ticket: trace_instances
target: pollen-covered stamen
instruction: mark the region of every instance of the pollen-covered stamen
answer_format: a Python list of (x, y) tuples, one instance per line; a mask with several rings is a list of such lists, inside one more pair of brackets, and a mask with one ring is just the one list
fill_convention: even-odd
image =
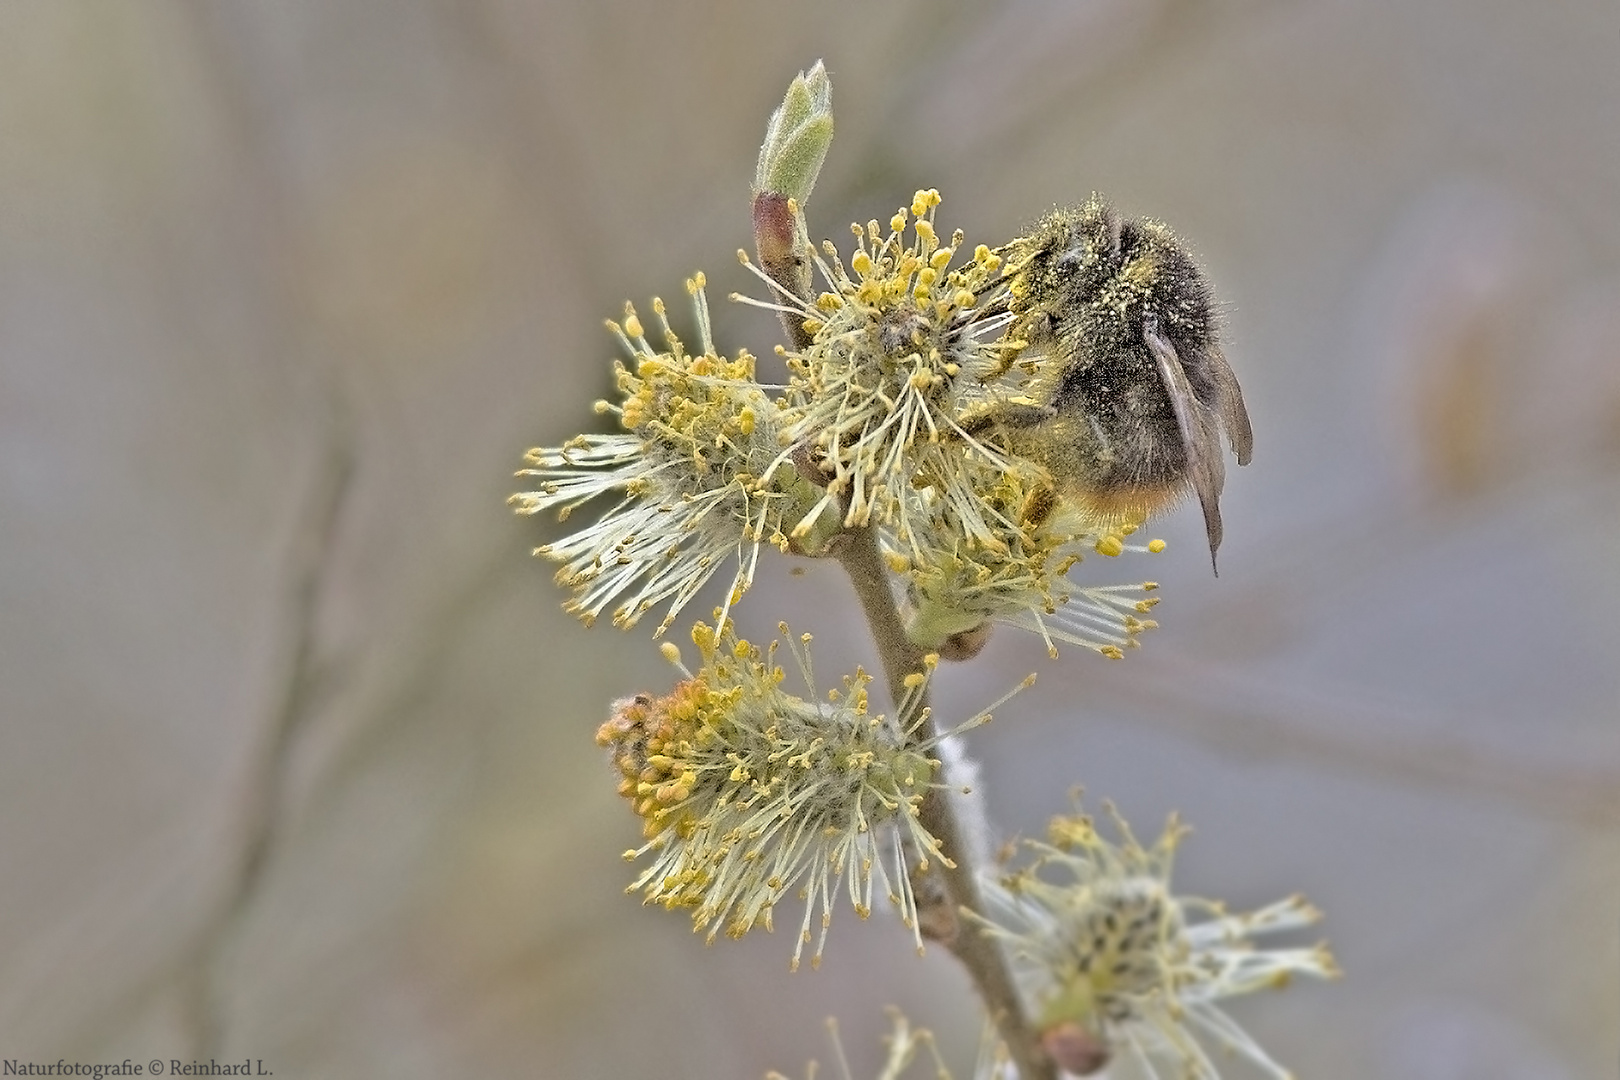
[[(1243, 1055), (1274, 1078), (1288, 1075), (1216, 1005), (1221, 999), (1259, 989), (1284, 986), (1293, 975), (1334, 976), (1338, 971), (1326, 948), (1262, 949), (1254, 941), (1259, 934), (1300, 928), (1315, 920), (1317, 913), (1296, 896), (1245, 915), (1231, 915), (1219, 904), (1174, 895), (1169, 887), (1174, 851), (1184, 831), (1173, 819), (1154, 846), (1144, 849), (1115, 812), (1116, 843), (1101, 837), (1090, 818), (1079, 814), (1054, 820), (1049, 843), (1025, 843), (1031, 861), (986, 888), (991, 911), (981, 923), (1008, 943), (1037, 997), (1039, 1025), (1055, 1046), (1097, 1051), (1076, 1057), (1096, 1062), (1129, 1055), (1146, 1075), (1216, 1080), (1218, 1072), (1200, 1037)], [(1101, 1046), (1079, 1047), (1078, 1036), (1101, 1038)]]
[(634, 306), (627, 303), (622, 320), (607, 323), (631, 359), (614, 365), (619, 401), (599, 403), (599, 411), (617, 413), (626, 433), (578, 436), (559, 447), (530, 450), (520, 476), (534, 478), (535, 488), (509, 500), (521, 514), (556, 509), (560, 520), (585, 503), (612, 494), (620, 497), (594, 524), (536, 549), (536, 554), (561, 562), (557, 580), (575, 593), (566, 606), (589, 623), (610, 609), (616, 625), (631, 626), (652, 607), (669, 601), (669, 613), (659, 632), (723, 564), (735, 566), (728, 604), (751, 583), (761, 543), (789, 547), (789, 528), (817, 521), (819, 492), (795, 476), (779, 440), (778, 406), (755, 378), (755, 359), (744, 349), (728, 360), (716, 353), (701, 272), (685, 283), (696, 313), (700, 352), (690, 353), (672, 328), (662, 300), (652, 302), (656, 348)]
[(1072, 510), (1043, 498), (1051, 490), (1039, 476), (1030, 482), (1016, 471), (987, 475), (976, 489), (978, 511), (996, 526), (1000, 544), (979, 545), (955, 515), (956, 504), (942, 499), (928, 502), (929, 517), (909, 535), (910, 548), (901, 547), (901, 537), (885, 537), (891, 560), (904, 564), (907, 581), (907, 629), (913, 640), (927, 648), (943, 648), (954, 636), (989, 622), (1006, 623), (1040, 635), (1055, 656), (1058, 642), (1075, 644), (1116, 660), (1136, 645), (1138, 635), (1157, 624), (1141, 617), (1157, 602), (1145, 585), (1084, 586), (1070, 575), (1104, 539), (1121, 542), (1120, 550), (1146, 551), (1120, 541), (1121, 531), (1091, 524)]
[[(819, 960), (839, 893), (864, 918), (880, 896), (892, 902), (922, 948), (911, 872), (946, 857), (917, 814), (940, 769), (925, 711), (912, 707), (927, 678), (906, 685), (899, 715), (912, 717), (909, 731), (870, 709), (869, 676), (858, 670), (826, 696), (815, 695), (808, 636), (795, 639), (783, 628), (788, 651), (812, 691), (808, 700), (784, 691), (776, 644), (763, 653), (725, 628), (718, 631), (699, 623), (692, 634), (704, 664), (664, 696), (642, 695), (619, 702), (597, 737), (610, 751), (622, 794), (642, 820), (647, 843), (631, 856), (652, 855), (652, 861), (630, 887), (652, 903), (691, 909), (696, 930), (739, 936), (758, 924), (769, 927), (776, 903), (794, 891), (806, 901), (793, 963), (813, 940), (812, 964)], [(957, 731), (989, 719), (981, 712)]]
[(1163, 951), (1174, 909), (1161, 883), (1151, 878), (1135, 878), (1109, 884), (1094, 891), (1091, 907), (1077, 916), (1073, 929), (1073, 977), (1091, 981), (1101, 1012), (1111, 1020), (1129, 1019), (1131, 997), (1152, 992), (1165, 978)]
[[(983, 340), (1002, 324), (980, 318), (972, 306), (991, 275), (980, 260), (952, 269), (951, 264), (963, 242), (959, 233), (943, 245), (932, 224), (939, 193), (927, 189), (894, 216), (886, 233), (874, 222), (853, 228), (856, 244), (847, 268), (832, 248), (814, 259), (827, 290), (810, 302), (779, 295), (780, 306), (801, 312), (815, 328), (810, 346), (787, 355), (792, 375), (784, 418), (787, 440), (813, 448), (831, 491), (843, 502), (845, 525), (904, 525), (920, 490), (937, 488), (965, 503), (972, 496), (957, 475), (966, 450), (960, 443), (945, 445), (967, 393), (977, 393), (976, 373), (994, 366), (997, 349)], [(994, 542), (994, 530), (965, 507), (964, 518), (982, 542)]]

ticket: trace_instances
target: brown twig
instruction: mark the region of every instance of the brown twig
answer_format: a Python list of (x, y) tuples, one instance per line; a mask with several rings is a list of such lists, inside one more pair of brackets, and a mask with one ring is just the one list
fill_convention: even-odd
[[(1031, 1027), (1006, 958), (995, 942), (967, 920), (956, 919), (958, 930), (942, 940), (969, 972), (1023, 1080), (1055, 1080), (1056, 1071)], [(892, 700), (900, 701), (899, 691), (908, 675), (925, 672), (924, 652), (907, 637), (871, 527), (846, 528), (832, 550), (850, 578), (875, 639)], [(982, 913), (983, 905), (972, 855), (948, 792), (950, 778), (946, 774), (943, 786), (930, 790), (918, 815), (925, 828), (938, 840), (949, 861), (939, 869), (949, 901), (956, 908)], [(899, 718), (905, 729), (918, 711), (929, 707), (927, 689), (910, 700), (910, 713)]]
[[(808, 303), (811, 291), (811, 279), (808, 247), (800, 232), (797, 217), (787, 196), (772, 192), (762, 192), (753, 198), (752, 213), (756, 252), (764, 272), (788, 295)], [(804, 350), (815, 338), (806, 328), (803, 315), (785, 309), (780, 314), (782, 325), (794, 348)]]

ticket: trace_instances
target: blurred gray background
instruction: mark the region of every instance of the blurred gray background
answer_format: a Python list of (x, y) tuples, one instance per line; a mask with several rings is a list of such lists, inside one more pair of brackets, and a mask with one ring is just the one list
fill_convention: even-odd
[[(1221, 579), (1211, 579), (1195, 510), (1158, 520), (1161, 630), (1118, 665), (1004, 631), (980, 660), (945, 673), (945, 700), (977, 708), (1035, 669), (1041, 681), (971, 740), (995, 822), (1008, 834), (1037, 832), (1074, 783), (1117, 801), (1144, 834), (1177, 809), (1196, 827), (1177, 872), (1181, 889), (1249, 906), (1301, 889), (1321, 906), (1347, 978), (1241, 1002), (1234, 1013), (1302, 1077), (1558, 1080), (1616, 1075), (1620, 1037), (1620, 15), (1613, 0), (1027, 0), (1011, 3), (110, 3), (12, 0), (0, 9), (0, 1057), (30, 1060), (262, 1059), (279, 1077), (751, 1077), (829, 1057), (822, 1017), (837, 1014), (858, 1073), (870, 1071), (892, 1002), (966, 1063), (979, 1036), (971, 990), (939, 949), (919, 961), (887, 911), (862, 924), (841, 909), (822, 971), (787, 975), (790, 931), (705, 949), (683, 918), (622, 895), (638, 831), (591, 740), (610, 697), (671, 682), (649, 631), (581, 630), (530, 548), (553, 529), (504, 507), (522, 451), (590, 426), (615, 348), (600, 321), (659, 292), (691, 330), (681, 279), (707, 270), (722, 348), (770, 355), (777, 328), (723, 297), (751, 286), (732, 254), (748, 241), (747, 188), (766, 117), (794, 72), (826, 57), (839, 131), (809, 216), (825, 237), (940, 188), (940, 224), (994, 245), (1050, 206), (1102, 190), (1130, 213), (1168, 219), (1199, 251), (1227, 307), (1228, 339), (1258, 433), (1254, 465), (1229, 475)], [(743, 630), (765, 638), (780, 617), (819, 634), (821, 672), (871, 659), (837, 568), (776, 560), (742, 609)]]

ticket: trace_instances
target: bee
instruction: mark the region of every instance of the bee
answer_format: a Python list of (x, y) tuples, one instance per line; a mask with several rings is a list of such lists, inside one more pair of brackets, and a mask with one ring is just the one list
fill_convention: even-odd
[(959, 421), (968, 436), (999, 430), (1009, 450), (1047, 468), (1062, 494), (1085, 510), (1110, 521), (1139, 521), (1193, 491), (1201, 505), (1213, 568), (1222, 533), (1219, 499), (1224, 483), (1222, 428), (1240, 466), (1252, 459), (1252, 431), (1239, 384), (1219, 347), (1216, 305), (1209, 285), (1178, 238), (1161, 222), (1124, 219), (1096, 194), (1083, 205), (1052, 211), (1004, 249), (1006, 294), (1001, 301), (1014, 317), (1006, 336), (1025, 342), (1023, 356), (1036, 358), (1025, 396), (989, 402), (968, 411)]

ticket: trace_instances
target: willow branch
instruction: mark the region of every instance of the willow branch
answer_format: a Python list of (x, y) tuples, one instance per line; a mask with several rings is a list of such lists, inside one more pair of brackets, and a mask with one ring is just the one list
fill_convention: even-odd
[[(1005, 955), (995, 942), (972, 924), (955, 917), (955, 931), (940, 938), (968, 971), (1012, 1056), (1022, 1080), (1056, 1080), (1056, 1071), (1031, 1027)], [(877, 644), (891, 699), (898, 702), (907, 675), (925, 673), (924, 652), (907, 637), (871, 527), (845, 529), (834, 546), (834, 553), (851, 580)], [(939, 870), (952, 910), (984, 911), (975, 865), (948, 790), (950, 779), (947, 774), (944, 785), (930, 789), (919, 812), (920, 823), (938, 840), (947, 858)], [(928, 709), (927, 687), (910, 702), (910, 712), (900, 717), (903, 730), (919, 710)]]

